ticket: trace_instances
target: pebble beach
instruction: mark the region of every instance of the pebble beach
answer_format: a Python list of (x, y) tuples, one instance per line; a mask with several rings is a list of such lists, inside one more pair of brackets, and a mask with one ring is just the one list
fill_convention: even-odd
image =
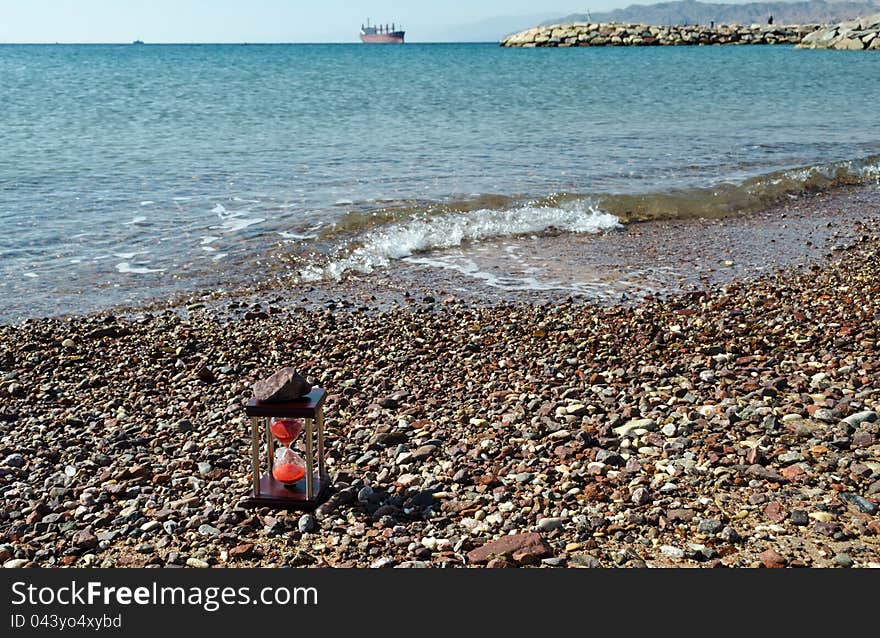
[[(784, 215), (736, 217), (734, 232), (708, 220), (677, 220), (675, 233), (659, 222), (632, 225), (626, 232), (574, 241), (603, 242), (606, 264), (678, 265), (641, 294), (573, 297), (565, 294), (463, 294), (463, 282), (418, 279), (417, 269), (400, 264), (396, 289), (377, 276), (284, 294), (277, 290), (180, 306), (25, 321), (0, 327), (0, 563), (5, 567), (588, 567), (880, 567), (880, 359), (880, 281), (877, 189), (869, 188), (792, 203)], [(251, 485), (249, 424), (242, 409), (257, 381), (288, 365), (326, 389), (327, 460), (334, 487), (329, 500), (312, 513), (241, 507)], [(775, 231), (781, 243), (767, 248)]]

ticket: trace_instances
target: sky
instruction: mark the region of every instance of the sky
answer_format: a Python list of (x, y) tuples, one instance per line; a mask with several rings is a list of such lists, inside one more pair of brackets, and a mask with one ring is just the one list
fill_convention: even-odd
[[(600, 11), (631, 5), (633, 0), (373, 0), (362, 1), (345, 0), (0, 0), (0, 42), (129, 42), (136, 39), (153, 42), (355, 42), (362, 22), (369, 16), (375, 22), (403, 24), (409, 41), (444, 41), (475, 38), (493, 40), (513, 31), (530, 27), (541, 21), (577, 12)], [(649, 5), (652, 0), (635, 0)]]

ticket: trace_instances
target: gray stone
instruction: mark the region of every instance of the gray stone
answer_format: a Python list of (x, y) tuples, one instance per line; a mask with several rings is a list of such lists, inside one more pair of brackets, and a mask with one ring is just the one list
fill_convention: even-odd
[(849, 568), (853, 566), (854, 562), (851, 556), (845, 553), (840, 553), (834, 556), (833, 563), (840, 567)]
[(873, 411), (862, 411), (852, 414), (842, 420), (853, 428), (860, 426), (859, 425), (864, 422), (869, 422), (874, 423), (877, 419), (877, 413)]
[(703, 519), (698, 523), (697, 532), (708, 535), (714, 535), (721, 531), (724, 526), (720, 520), (714, 519)]
[(377, 569), (393, 567), (395, 563), (395, 559), (388, 557), (384, 557), (376, 560), (370, 565), (370, 568)]
[(200, 534), (208, 536), (218, 536), (221, 532), (219, 529), (208, 524), (203, 524), (199, 526), (198, 531)]
[(680, 548), (673, 546), (668, 545), (664, 545), (659, 548), (661, 552), (666, 558), (676, 559), (680, 559), (684, 558), (685, 554), (684, 550)]
[(306, 533), (314, 531), (316, 528), (316, 522), (314, 517), (310, 514), (304, 514), (299, 518), (298, 523), (298, 528), (301, 533)]
[(541, 560), (541, 563), (550, 567), (560, 567), (566, 564), (566, 559), (562, 557), (550, 557)]
[(7, 561), (3, 564), (3, 568), (10, 569), (21, 568), (29, 562), (27, 559), (13, 559)]
[(851, 492), (841, 492), (838, 497), (852, 508), (861, 513), (872, 515), (876, 514), (878, 510), (877, 505), (861, 496)]
[(208, 568), (210, 565), (206, 561), (192, 557), (191, 557), (186, 560), (186, 565), (193, 568)]
[(255, 398), (262, 402), (279, 402), (296, 400), (309, 393), (312, 387), (307, 380), (289, 366), (278, 371), (269, 377), (254, 384), (253, 389)]
[(803, 510), (794, 510), (789, 514), (789, 519), (792, 524), (798, 526), (804, 526), (808, 524), (809, 520), (808, 513)]
[(209, 473), (212, 469), (212, 465), (207, 462), (199, 462), (197, 466), (198, 468), (199, 474), (203, 476)]
[(575, 553), (570, 557), (569, 564), (570, 566), (574, 566), (595, 569), (601, 568), (602, 566), (601, 562), (595, 557), (587, 553)]
[(724, 541), (730, 543), (736, 543), (743, 539), (740, 534), (733, 527), (727, 526), (721, 530), (719, 537)]
[(779, 455), (778, 459), (781, 463), (786, 464), (791, 464), (801, 462), (805, 460), (804, 455), (798, 452), (794, 451), (790, 451)]
[(22, 454), (18, 453), (14, 453), (7, 456), (0, 464), (9, 467), (22, 468), (25, 464), (25, 460)]

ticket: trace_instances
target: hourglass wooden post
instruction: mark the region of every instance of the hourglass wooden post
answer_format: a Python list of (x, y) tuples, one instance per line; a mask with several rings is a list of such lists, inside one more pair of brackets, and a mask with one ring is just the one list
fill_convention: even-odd
[[(245, 410), (251, 421), (253, 487), (252, 494), (242, 502), (243, 506), (306, 510), (313, 509), (326, 499), (329, 483), (324, 456), (324, 431), (323, 404), (326, 394), (325, 389), (316, 387), (299, 400), (288, 402), (261, 402), (254, 398), (247, 403)], [(305, 470), (303, 478), (293, 483), (283, 483), (273, 476), (273, 463), (275, 459), (275, 438), (270, 428), (273, 419), (301, 419), (304, 423), (304, 442)], [(262, 470), (263, 452), (267, 468)], [(265, 435), (265, 445), (260, 444)], [(287, 444), (294, 445), (296, 434), (294, 440)]]

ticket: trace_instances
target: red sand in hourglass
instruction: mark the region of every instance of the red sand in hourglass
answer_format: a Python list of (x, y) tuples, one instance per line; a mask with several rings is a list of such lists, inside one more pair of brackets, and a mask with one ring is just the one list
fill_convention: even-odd
[(281, 443), (286, 446), (293, 442), (303, 429), (303, 422), (297, 419), (281, 419), (273, 422), (270, 427), (271, 434)]
[(277, 464), (273, 469), (273, 475), (276, 480), (283, 483), (294, 483), (305, 477), (305, 468), (300, 465), (291, 463)]

